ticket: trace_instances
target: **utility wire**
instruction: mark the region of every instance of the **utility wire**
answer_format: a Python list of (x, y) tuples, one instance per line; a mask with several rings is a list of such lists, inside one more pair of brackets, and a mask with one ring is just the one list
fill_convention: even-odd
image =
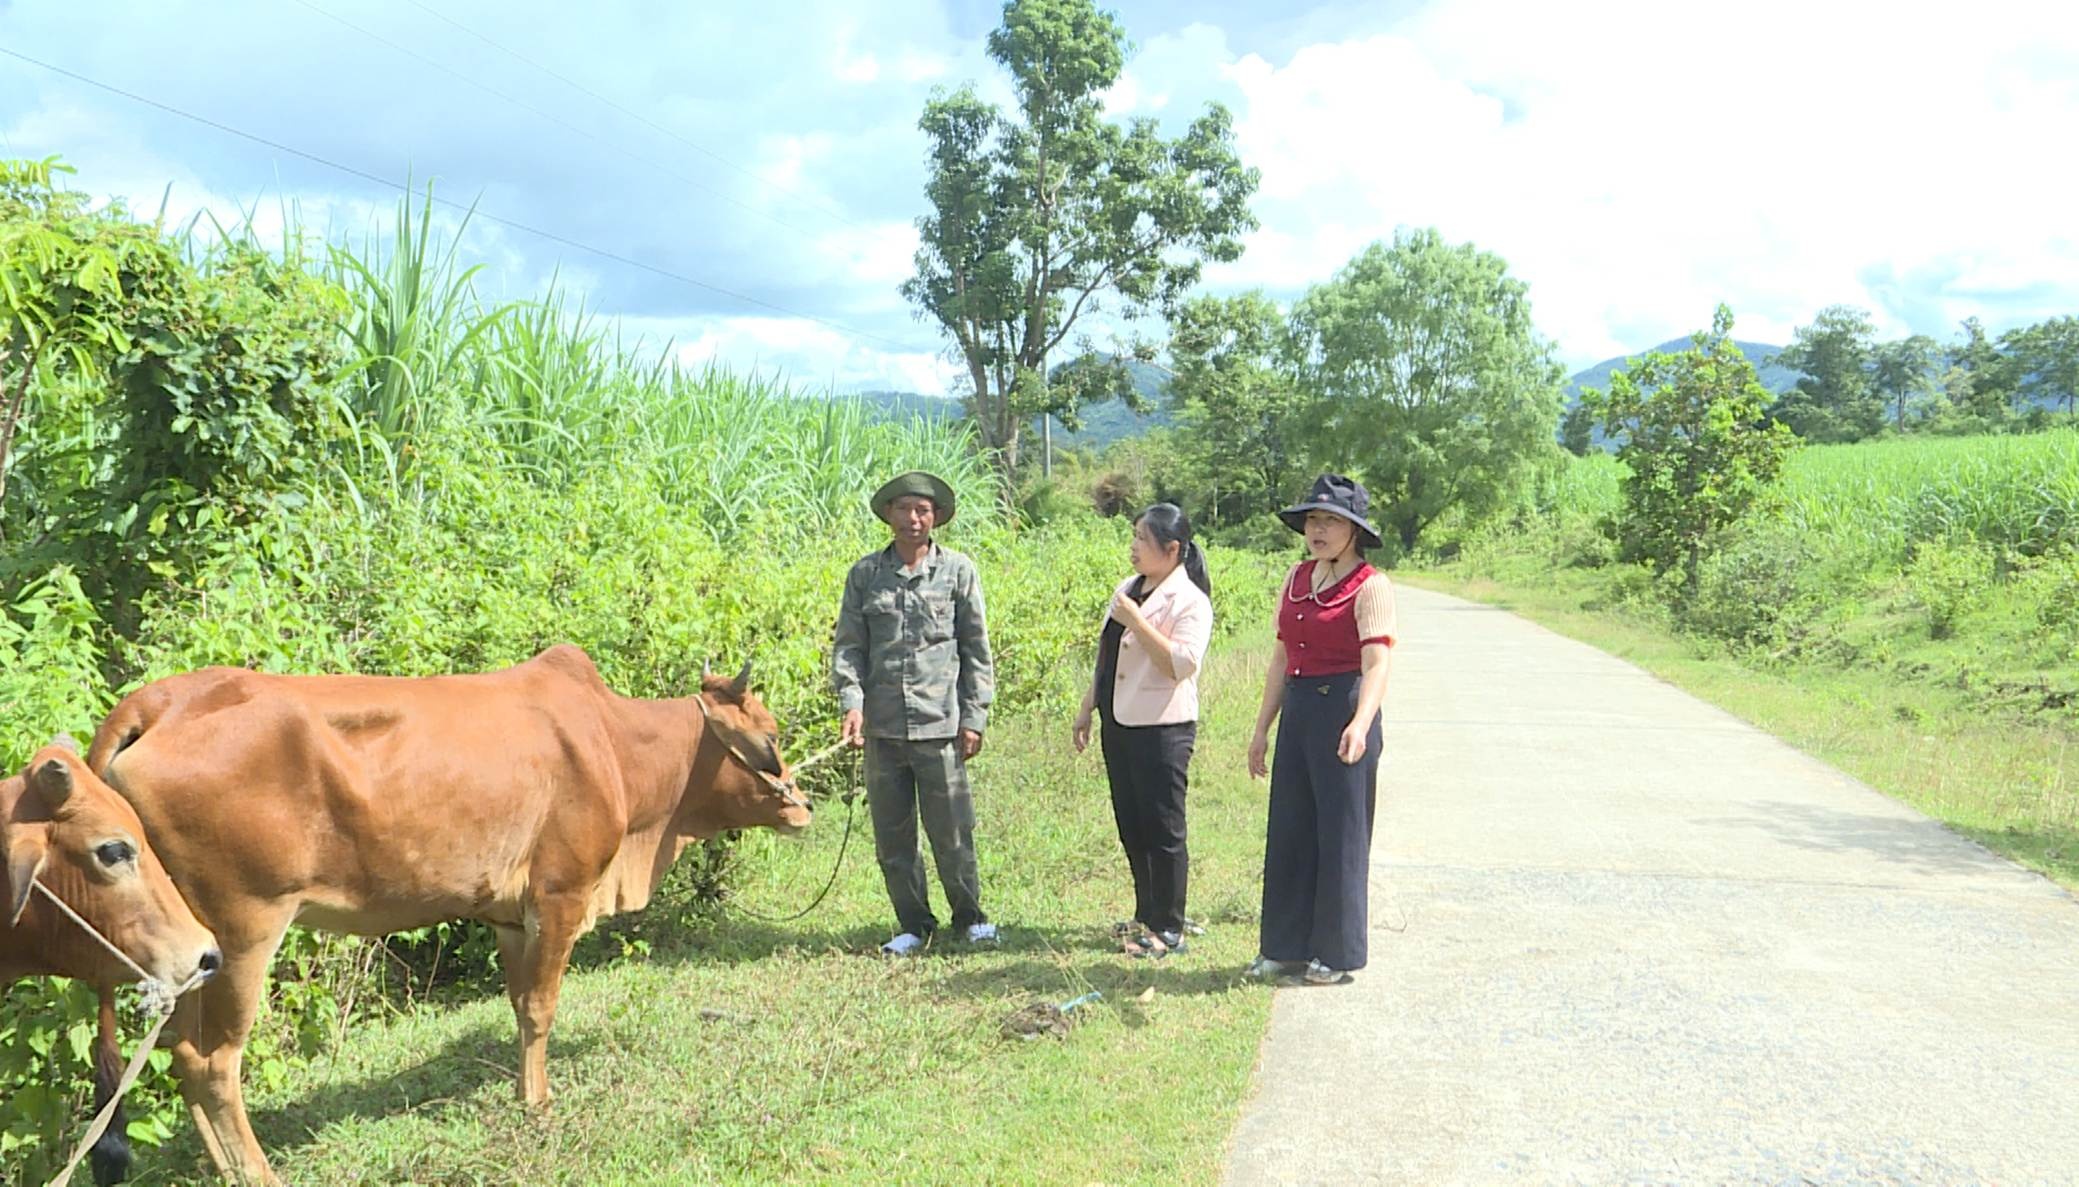
[[(853, 338), (879, 343), (897, 350), (913, 353), (932, 353), (924, 349), (789, 308), (604, 249), (437, 195), (428, 195), (433, 202), (498, 225), (793, 318), (818, 324)], [(417, 193), (410, 186), (243, 130), (41, 60), (0, 45), (0, 53), (104, 91), (269, 148), (409, 195)]]
[(704, 182), (627, 148), (608, 142), (591, 131), (434, 60), (410, 48), (361, 26), (308, 0), (295, 0), (299, 5), (367, 38), (599, 145), (655, 169), (676, 180), (707, 193), (746, 212), (774, 223), (805, 238), (812, 237), (811, 233), (766, 210), (738, 199)]
[(803, 193), (733, 161), (630, 108), (539, 62), (515, 51), (419, 0), (407, 0), (411, 5), (500, 52), (574, 89), (665, 136), (669, 137), (695, 152), (743, 176), (790, 197), (807, 206), (812, 206), (836, 220), (855, 229), (866, 229), (837, 207), (816, 197)]

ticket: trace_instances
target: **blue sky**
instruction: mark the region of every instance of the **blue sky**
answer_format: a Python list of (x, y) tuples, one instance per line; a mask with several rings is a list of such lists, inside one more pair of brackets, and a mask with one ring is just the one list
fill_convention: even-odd
[[(1780, 342), (1827, 303), (1862, 305), (1886, 332), (1952, 336), (1956, 320), (1975, 313), (1996, 329), (2079, 310), (2079, 227), (2071, 147), (2079, 128), (2079, 17), (2071, 7), (1993, 0), (1966, 8), (1774, 0), (1726, 7), (1598, 0), (1553, 4), (1473, 0), (1272, 6), (1219, 0), (1147, 0), (1114, 7), (1136, 47), (1111, 109), (1181, 123), (1215, 100), (1235, 112), (1240, 153), (1265, 174), (1247, 254), (1207, 274), (1213, 291), (1261, 287), (1288, 301), (1397, 227), (1428, 225), (1501, 254), (1530, 286), (1537, 322), (1572, 369), (1705, 326), (1718, 300), (1734, 305), (1740, 337)], [(386, 179), (434, 179), (441, 194), (676, 275), (663, 277), (492, 223), (473, 224), (465, 244), (495, 294), (530, 295), (556, 274), (596, 311), (687, 358), (781, 371), (805, 385), (950, 392), (958, 381), (933, 326), (916, 320), (896, 290), (910, 270), (924, 169), (916, 116), (934, 88), (968, 81), (1004, 93), (981, 44), (1001, 11), (996, 3), (560, 4), (471, 0), (224, 0), (212, 4), (0, 0), (0, 46)], [(359, 238), (390, 216), (395, 192), (0, 55), (0, 153), (66, 158), (80, 188), (181, 217), (204, 210), (276, 226), (290, 203), (304, 224)]]

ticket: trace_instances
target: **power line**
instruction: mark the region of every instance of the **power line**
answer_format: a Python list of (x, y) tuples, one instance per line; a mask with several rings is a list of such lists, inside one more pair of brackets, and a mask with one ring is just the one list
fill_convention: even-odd
[(811, 233), (769, 212), (735, 198), (699, 180), (634, 151), (609, 142), (586, 129), (471, 77), (329, 11), (308, 0), (295, 0), (299, 5), (380, 44), (567, 130), (587, 140), (649, 166), (683, 183), (705, 192), (748, 213), (772, 222), (806, 239)]
[(822, 200), (803, 193), (737, 163), (689, 139), (677, 132), (545, 65), (515, 51), (418, 0), (407, 0), (412, 6), (477, 39), (494, 49), (560, 82), (674, 140), (705, 157), (750, 179), (817, 209), (834, 219), (856, 229), (866, 229), (836, 207)]
[[(474, 206), (428, 194), (431, 201), (502, 226), (783, 315), (815, 323), (854, 338), (880, 343), (906, 353), (931, 353), (917, 347), (779, 305), (520, 222), (496, 215)], [(410, 186), (243, 130), (106, 83), (0, 45), (0, 53), (107, 92), (211, 128), (317, 164), (409, 195), (416, 193)]]

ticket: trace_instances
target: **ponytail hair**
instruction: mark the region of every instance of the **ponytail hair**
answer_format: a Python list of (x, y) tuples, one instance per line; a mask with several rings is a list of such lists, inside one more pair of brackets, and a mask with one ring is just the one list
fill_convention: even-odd
[(1171, 503), (1159, 503), (1147, 508), (1135, 520), (1136, 525), (1144, 524), (1152, 538), (1160, 545), (1179, 544), (1179, 561), (1189, 579), (1203, 592), (1210, 596), (1212, 588), (1203, 551), (1192, 538), (1192, 531), (1188, 518), (1181, 508)]

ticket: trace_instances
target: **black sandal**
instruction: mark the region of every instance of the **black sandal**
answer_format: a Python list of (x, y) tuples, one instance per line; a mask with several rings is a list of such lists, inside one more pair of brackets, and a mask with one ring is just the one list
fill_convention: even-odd
[(1137, 958), (1161, 959), (1187, 950), (1188, 946), (1181, 934), (1176, 932), (1162, 933), (1145, 932), (1125, 943), (1124, 949), (1128, 955)]

